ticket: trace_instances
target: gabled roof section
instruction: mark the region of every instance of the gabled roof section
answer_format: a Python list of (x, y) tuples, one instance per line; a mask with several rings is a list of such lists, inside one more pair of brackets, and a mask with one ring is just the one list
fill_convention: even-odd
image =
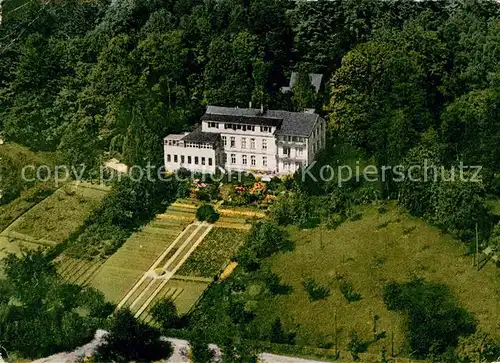
[(289, 136), (298, 136), (309, 137), (313, 130), (319, 118), (319, 115), (314, 113), (294, 112), (285, 111), (277, 110), (275, 111), (271, 110), (267, 113), (279, 115), (283, 118), (283, 122), (280, 128), (277, 130), (276, 135)]
[(301, 136), (307, 137), (311, 134), (318, 119), (319, 115), (315, 113), (297, 112), (292, 112), (280, 110), (266, 110), (262, 113), (262, 109), (246, 108), (234, 108), (214, 106), (208, 106), (206, 114), (201, 118), (204, 120), (227, 122), (268, 125), (277, 127), (276, 135)]
[(215, 133), (203, 132), (201, 129), (201, 124), (200, 126), (192, 132), (186, 135), (182, 138), (182, 141), (186, 142), (197, 143), (206, 143), (213, 144), (219, 140), (221, 134)]
[[(309, 76), (311, 83), (311, 84), (314, 88), (317, 94), (320, 90), (323, 78), (323, 74), (320, 74), (310, 73)], [(290, 79), (289, 86), (287, 87), (282, 87), (281, 89), (283, 93), (291, 91), (297, 82), (299, 76), (298, 72), (292, 72)]]
[(202, 118), (203, 121), (211, 121), (226, 122), (247, 124), (254, 125), (274, 126), (279, 127), (283, 120), (279, 117), (273, 117), (266, 115), (266, 112), (262, 113), (261, 109), (245, 108), (234, 108), (214, 106), (208, 106), (206, 113)]

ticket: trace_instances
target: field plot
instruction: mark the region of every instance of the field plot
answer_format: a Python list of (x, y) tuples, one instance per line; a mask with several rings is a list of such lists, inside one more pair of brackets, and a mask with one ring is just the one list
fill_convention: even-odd
[(19, 218), (4, 231), (3, 235), (30, 242), (38, 242), (43, 245), (54, 245), (63, 241), (82, 224), (91, 211), (98, 206), (99, 202), (103, 199), (107, 192), (92, 186), (83, 183), (79, 185), (71, 184), (59, 189), (52, 195), (35, 206)]
[(99, 268), (90, 281), (90, 285), (102, 291), (108, 300), (117, 304), (117, 308), (128, 307), (138, 318), (149, 322), (151, 318), (149, 312), (152, 306), (162, 298), (167, 297), (173, 299), (180, 314), (188, 312), (197, 302), (216, 274), (228, 263), (244, 240), (245, 232), (249, 228), (248, 221), (256, 217), (254, 211), (239, 211), (233, 214), (228, 209), (221, 213), (225, 223), (229, 223), (233, 228), (225, 229), (203, 222), (194, 222), (197, 205), (192, 202), (181, 201), (172, 204), (165, 213), (157, 216), (155, 220), (134, 235), (112, 256)]
[[(404, 320), (401, 314), (387, 310), (382, 297), (383, 286), (392, 281), (405, 282), (415, 276), (425, 278), (427, 282), (445, 284), (456, 297), (459, 304), (475, 315), (481, 329), (500, 339), (497, 320), (500, 315), (500, 289), (498, 284), (500, 272), (493, 264), (488, 264), (479, 272), (473, 267), (464, 244), (394, 207), (384, 214), (379, 214), (374, 207), (364, 208), (361, 220), (344, 222), (335, 230), (320, 228), (301, 230), (294, 227), (289, 229), (290, 235), (297, 245), (294, 251), (275, 255), (267, 261), (274, 272), (280, 276), (282, 282), (294, 288), (290, 294), (271, 297), (258, 293), (263, 290), (263, 286), (251, 286), (246, 292), (248, 300), (256, 307), (254, 324), (270, 328), (269, 324), (279, 316), (286, 327), (297, 327), (296, 344), (314, 346), (333, 339), (332, 326), (336, 314), (339, 330), (339, 345), (346, 347), (350, 330), (356, 330), (363, 339), (370, 338), (374, 314), (379, 316), (377, 325), (379, 331), (393, 332), (396, 353), (404, 349)], [(305, 278), (312, 278), (321, 285), (330, 288), (331, 294), (326, 299), (310, 303), (302, 283)], [(358, 301), (349, 303), (340, 291), (339, 276), (351, 283), (353, 288), (362, 298)], [(383, 346), (391, 343), (384, 339), (369, 346), (369, 352), (379, 354)]]
[(212, 278), (226, 266), (235, 255), (241, 245), (242, 245), (247, 234), (237, 229), (214, 228), (207, 236), (201, 244), (188, 259), (177, 273), (182, 276), (192, 276)]
[(257, 211), (242, 209), (234, 210), (236, 209), (219, 209), (220, 217), (215, 224), (216, 227), (232, 229), (236, 229), (244, 231), (250, 230), (252, 222), (265, 217), (264, 213)]
[[(128, 292), (118, 304), (118, 308), (129, 307), (136, 317), (144, 316), (165, 291), (166, 287), (175, 274), (211, 230), (213, 226), (204, 222), (196, 222), (184, 230), (169, 247), (165, 250), (148, 271), (144, 273), (142, 277)], [(180, 288), (176, 295), (171, 297), (176, 298), (181, 295), (184, 289)], [(196, 303), (197, 297), (192, 303)]]
[(41, 184), (22, 193), (20, 197), (5, 205), (0, 206), (0, 232), (4, 230), (12, 223), (30, 209), (53, 193), (56, 189), (50, 185)]
[(0, 212), (7, 211), (4, 222), (9, 224), (0, 235), (0, 259), (5, 257), (7, 253), (19, 253), (21, 248), (32, 249), (52, 247), (61, 242), (80, 226), (92, 209), (96, 207), (101, 199), (106, 195), (106, 191), (83, 183), (78, 186), (71, 184), (54, 191), (44, 186), (32, 190), (27, 194), (5, 206), (1, 207)]
[(54, 261), (56, 265), (59, 274), (66, 282), (81, 285), (86, 285), (90, 281), (97, 271), (102, 264), (101, 260), (90, 260), (73, 258), (63, 254)]
[(149, 224), (140, 231), (132, 235), (117, 252), (107, 259), (91, 281), (91, 285), (101, 290), (109, 301), (118, 303), (134, 285), (172, 243), (181, 233), (186, 228), (186, 233), (191, 233), (195, 227), (189, 226), (194, 220), (195, 210), (173, 205), (168, 208), (165, 214), (158, 215), (156, 219)]
[(18, 240), (4, 236), (0, 236), (0, 258), (5, 257), (8, 253), (12, 253), (19, 254), (22, 248), (28, 250), (33, 249), (44, 248), (41, 245), (33, 243)]

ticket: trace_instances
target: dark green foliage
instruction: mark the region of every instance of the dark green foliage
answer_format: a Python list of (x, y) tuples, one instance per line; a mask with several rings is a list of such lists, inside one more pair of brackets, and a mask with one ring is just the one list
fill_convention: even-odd
[(270, 336), (270, 340), (272, 343), (283, 344), (294, 344), (295, 334), (292, 332), (287, 333), (284, 329), (281, 320), (278, 318), (276, 318), (271, 327)]
[(293, 290), (292, 286), (285, 284), (281, 283), (281, 278), (275, 273), (270, 270), (265, 270), (260, 272), (264, 281), (271, 294), (276, 295), (285, 295), (289, 294)]
[(286, 232), (275, 223), (268, 221), (257, 222), (253, 225), (244, 247), (240, 251), (238, 255), (238, 261), (248, 270), (254, 270), (258, 268), (260, 260), (280, 251), (288, 251), (294, 248), (292, 241), (287, 238)]
[(353, 330), (349, 334), (349, 339), (347, 347), (348, 351), (352, 354), (353, 360), (357, 361), (360, 359), (359, 354), (360, 353), (366, 352), (368, 346), (368, 342), (364, 341), (358, 334), (357, 332)]
[(151, 309), (150, 313), (153, 318), (162, 328), (164, 330), (170, 329), (176, 326), (179, 321), (179, 317), (176, 306), (172, 300), (168, 299), (162, 299), (155, 304)]
[(0, 300), (0, 308), (2, 315), (0, 322), (0, 345), (4, 346), (8, 351), (29, 358), (36, 358), (50, 355), (60, 351), (70, 351), (79, 346), (88, 342), (94, 335), (96, 329), (101, 326), (109, 314), (114, 310), (113, 306), (105, 301), (103, 294), (92, 289), (74, 285), (62, 283), (58, 277), (54, 266), (47, 255), (39, 251), (28, 251), (21, 258), (11, 254), (6, 257), (4, 270), (6, 278), (0, 285), (2, 296)]
[(198, 328), (198, 329), (192, 332), (190, 339), (191, 353), (193, 361), (196, 363), (208, 363), (212, 361), (215, 355), (213, 350), (208, 347), (210, 339), (208, 339), (206, 333), (202, 331)]
[(214, 223), (218, 220), (219, 216), (219, 214), (212, 205), (208, 204), (204, 204), (198, 208), (196, 214), (196, 218), (200, 221), (206, 221), (210, 223)]
[(330, 290), (331, 289), (326, 286), (322, 286), (317, 283), (314, 279), (310, 278), (307, 278), (302, 281), (302, 284), (305, 290), (308, 294), (309, 300), (311, 302), (319, 300), (327, 299), (330, 294)]
[(172, 354), (173, 350), (171, 344), (160, 339), (161, 334), (157, 329), (136, 320), (131, 312), (127, 310), (120, 310), (114, 316), (109, 333), (105, 338), (104, 344), (99, 347), (95, 356), (98, 361), (116, 361), (120, 362), (135, 361), (155, 361), (168, 358)]
[(360, 293), (356, 292), (353, 287), (352, 283), (344, 279), (340, 279), (340, 291), (349, 303), (354, 302), (361, 300), (361, 296)]
[(309, 228), (317, 224), (317, 214), (309, 196), (307, 194), (299, 192), (300, 193), (288, 193), (280, 197), (277, 203), (271, 208), (271, 217), (280, 225), (285, 225), (292, 224), (297, 225), (302, 228)]
[(415, 279), (406, 283), (391, 283), (385, 286), (383, 293), (384, 301), (388, 309), (401, 312), (406, 316), (406, 337), (411, 349), (415, 351), (418, 356), (425, 357), (430, 353), (443, 353), (449, 348), (453, 348), (457, 346), (460, 336), (466, 336), (474, 332), (476, 328), (476, 321), (470, 313), (458, 306), (455, 299), (446, 286), (426, 282), (421, 279)]

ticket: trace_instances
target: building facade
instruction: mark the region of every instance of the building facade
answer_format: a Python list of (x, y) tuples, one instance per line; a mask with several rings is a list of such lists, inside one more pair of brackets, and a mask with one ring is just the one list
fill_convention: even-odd
[(195, 131), (188, 133), (168, 135), (164, 140), (165, 168), (170, 171), (175, 171), (182, 168), (195, 172), (214, 173), (219, 169), (250, 172), (256, 174), (277, 175), (293, 173), (301, 167), (311, 163), (314, 159), (318, 151), (325, 147), (326, 131), (326, 122), (319, 115), (309, 112), (293, 112), (274, 110), (230, 108), (226, 107), (208, 106), (206, 113), (201, 119), (201, 123)]

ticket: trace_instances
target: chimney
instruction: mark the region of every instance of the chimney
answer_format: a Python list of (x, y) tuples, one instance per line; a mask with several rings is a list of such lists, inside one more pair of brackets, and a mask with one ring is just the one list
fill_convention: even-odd
[(261, 108), (260, 106), (261, 114), (264, 114), (264, 106), (261, 102)]
[(249, 107), (251, 110), (252, 106), (252, 101), (249, 101)]

